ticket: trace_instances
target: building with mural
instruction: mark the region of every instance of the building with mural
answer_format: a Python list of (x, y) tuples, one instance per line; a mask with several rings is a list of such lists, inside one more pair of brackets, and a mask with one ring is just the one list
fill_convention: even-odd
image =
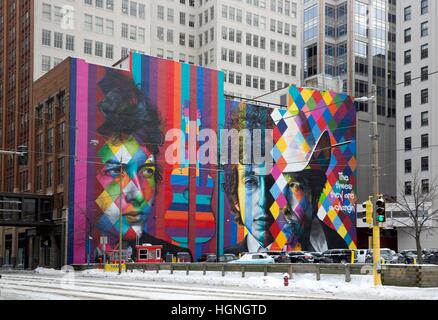
[[(89, 64), (80, 59), (69, 58), (35, 83), (34, 87), (42, 90), (34, 92), (34, 116), (43, 107), (43, 116), (33, 124), (36, 134), (30, 149), (38, 151), (30, 154), (33, 192), (54, 196), (54, 209), (58, 214), (51, 219), (62, 226), (63, 235), (55, 237), (48, 228), (33, 233), (33, 244), (39, 244), (41, 239), (51, 239), (51, 246), (44, 254), (60, 256), (58, 264), (86, 263), (89, 252), (92, 260), (103, 236), (107, 238), (106, 251), (117, 250), (121, 233), (123, 249), (146, 243), (163, 246), (163, 255), (187, 251), (195, 259), (204, 253), (237, 253), (262, 250), (325, 250), (329, 248), (356, 248), (356, 199), (355, 195), (356, 171), (355, 109), (351, 98), (347, 95), (293, 86), (289, 88), (288, 107), (273, 109), (225, 99), (223, 72), (133, 53), (130, 58), (130, 71)], [(33, 265), (53, 265), (51, 259), (38, 259), (42, 254), (36, 247), (33, 251)], [(45, 116), (50, 105), (55, 110), (50, 119)]]

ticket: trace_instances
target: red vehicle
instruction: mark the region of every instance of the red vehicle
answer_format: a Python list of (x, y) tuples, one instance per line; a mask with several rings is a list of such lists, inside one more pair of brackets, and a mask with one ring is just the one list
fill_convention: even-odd
[(137, 255), (135, 263), (159, 263), (163, 262), (162, 255), (162, 250), (163, 246), (161, 245), (143, 245), (139, 246), (136, 246), (136, 251)]

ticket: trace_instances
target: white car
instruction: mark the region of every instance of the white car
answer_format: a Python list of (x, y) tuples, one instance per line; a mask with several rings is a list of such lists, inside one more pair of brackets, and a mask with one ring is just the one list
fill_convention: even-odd
[(232, 261), (228, 262), (230, 263), (239, 264), (274, 264), (275, 262), (273, 258), (269, 256), (265, 253), (246, 253), (239, 259)]

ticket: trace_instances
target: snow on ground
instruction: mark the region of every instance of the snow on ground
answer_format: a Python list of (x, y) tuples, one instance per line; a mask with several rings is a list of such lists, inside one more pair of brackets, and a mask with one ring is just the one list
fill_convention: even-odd
[[(241, 289), (256, 289), (260, 291), (309, 295), (315, 294), (344, 299), (426, 299), (438, 300), (438, 288), (414, 288), (387, 286), (373, 287), (373, 277), (368, 275), (352, 275), (351, 283), (346, 283), (344, 275), (321, 275), (321, 281), (316, 281), (316, 274), (293, 274), (293, 278), (289, 280), (289, 287), (284, 287), (283, 274), (272, 274), (266, 277), (261, 273), (247, 273), (245, 278), (242, 278), (241, 273), (234, 273), (228, 272), (224, 278), (220, 272), (209, 272), (204, 276), (202, 272), (191, 271), (188, 277), (185, 271), (175, 271), (172, 276), (169, 271), (162, 271), (158, 274), (154, 271), (145, 271), (123, 272), (120, 276), (115, 272), (105, 272), (101, 270), (89, 270), (80, 272), (75, 272), (74, 276), (80, 278), (92, 278), (127, 281), (147, 281), (156, 283), (171, 284), (199, 285), (211, 287), (223, 287)], [(35, 272), (42, 275), (65, 275), (67, 272), (50, 269), (37, 268)]]

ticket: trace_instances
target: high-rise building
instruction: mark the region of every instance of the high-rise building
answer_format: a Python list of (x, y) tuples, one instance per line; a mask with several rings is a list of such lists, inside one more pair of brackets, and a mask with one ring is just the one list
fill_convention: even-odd
[[(292, 84), (300, 85), (301, 65), (301, 1), (293, 0), (149, 0), (75, 0), (3, 0), (0, 5), (0, 150), (16, 150), (21, 145), (29, 146), (30, 160), (39, 163), (34, 173), (31, 166), (19, 166), (17, 157), (0, 155), (0, 193), (32, 193), (50, 197), (50, 205), (46, 204), (47, 199), (35, 200), (42, 212), (53, 210), (53, 216), (60, 221), (66, 218), (61, 205), (65, 201), (61, 184), (57, 184), (66, 170), (62, 157), (55, 157), (56, 153), (62, 154), (57, 137), (67, 131), (64, 123), (67, 116), (61, 112), (69, 98), (61, 83), (49, 84), (42, 82), (37, 83), (39, 90), (32, 101), (33, 83), (69, 56), (84, 59), (90, 63), (109, 66), (114, 65), (133, 51), (225, 71), (225, 92), (229, 95), (254, 98)], [(48, 247), (43, 247), (42, 243), (30, 243), (27, 237), (35, 229), (2, 224), (0, 215), (0, 266), (7, 250), (10, 265), (30, 265), (26, 257), (39, 261), (45, 260), (47, 265), (58, 265), (50, 256)], [(30, 128), (31, 120), (44, 119), (47, 127)], [(16, 201), (5, 195), (7, 202), (0, 202), (0, 207), (9, 209)], [(44, 87), (50, 88), (51, 95), (44, 98)], [(36, 134), (36, 145), (31, 144), (30, 134)], [(51, 238), (60, 236), (65, 232), (61, 230)], [(63, 68), (58, 68), (56, 72), (62, 72)], [(45, 250), (37, 250), (40, 245)]]
[[(303, 59), (303, 76), (305, 85), (345, 92), (355, 97), (375, 97), (374, 102), (377, 108), (379, 137), (380, 187), (381, 192), (388, 196), (394, 196), (396, 192), (395, 150), (396, 140), (395, 136), (396, 84), (396, 53), (396, 0), (356, 0), (352, 1), (338, 0), (308, 0), (304, 2)], [(372, 184), (373, 175), (372, 170), (373, 158), (370, 139), (372, 111), (370, 102), (357, 102), (357, 122), (358, 168), (357, 172), (358, 190), (358, 201), (365, 201), (373, 193)], [(374, 84), (376, 92), (372, 92)]]
[[(426, 0), (406, 0), (399, 1), (397, 25), (397, 133), (397, 167), (398, 185), (397, 194), (400, 200), (407, 197), (414, 207), (414, 200), (412, 196), (416, 194), (417, 199), (419, 190), (427, 192), (436, 186), (437, 168), (434, 163), (438, 158), (438, 133), (435, 129), (434, 122), (438, 115), (436, 108), (438, 101), (438, 49), (436, 40), (438, 36), (438, 22), (434, 20), (438, 13), (438, 1)], [(422, 236), (422, 244), (424, 248), (435, 248), (438, 240), (438, 223), (431, 221), (433, 229), (429, 232), (424, 232)], [(415, 248), (415, 240), (405, 232), (399, 232), (399, 247), (403, 249)], [(425, 207), (430, 211), (438, 209), (438, 202), (434, 198), (432, 208), (429, 207), (430, 203), (425, 203)], [(404, 225), (397, 225), (399, 230), (404, 230)]]
[(224, 0), (208, 1), (181, 0), (177, 1), (153, 1), (151, 11), (151, 55), (190, 63), (225, 71), (225, 94), (248, 98), (253, 98), (268, 92), (283, 88), (292, 83), (299, 84), (301, 69), (301, 27), (300, 14), (301, 2), (294, 0)]

